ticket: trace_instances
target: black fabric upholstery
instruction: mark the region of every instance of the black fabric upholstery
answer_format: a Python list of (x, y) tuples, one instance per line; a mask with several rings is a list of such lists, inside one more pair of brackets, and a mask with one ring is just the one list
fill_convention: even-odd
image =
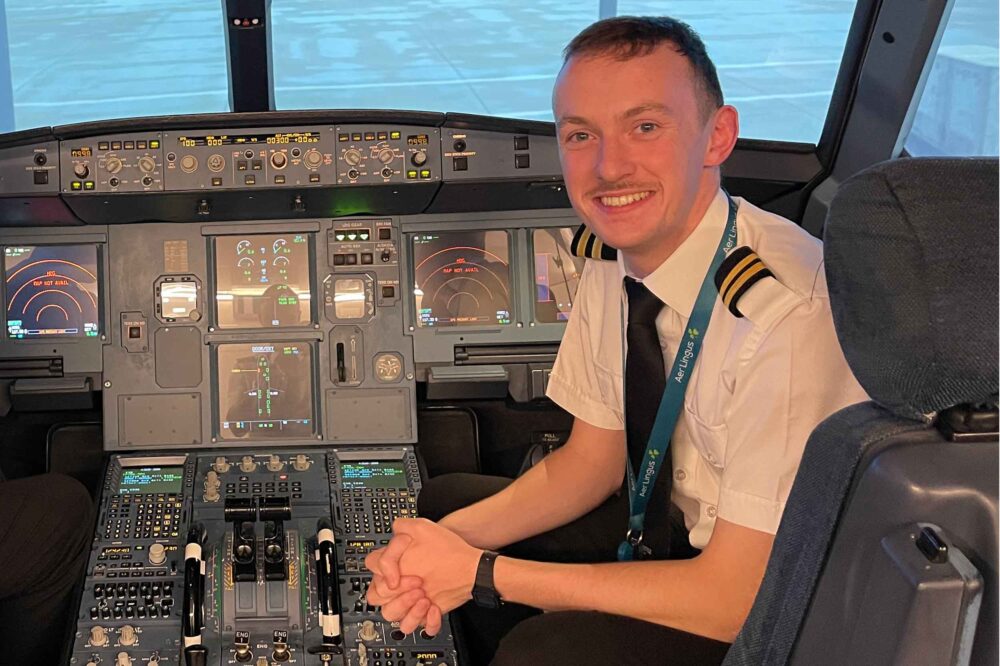
[(995, 402), (998, 390), (998, 161), (984, 158), (956, 159), (916, 158), (881, 163), (844, 182), (831, 204), (825, 232), (826, 271), (837, 333), (852, 371), (873, 400), (900, 416), (921, 419), (955, 404)]
[(925, 430), (928, 426), (912, 420), (895, 417), (872, 402), (854, 405), (834, 414), (818, 426), (809, 439), (777, 533), (763, 581), (752, 609), (723, 666), (762, 666), (786, 664), (803, 621), (822, 569), (856, 468), (866, 450), (900, 434)]

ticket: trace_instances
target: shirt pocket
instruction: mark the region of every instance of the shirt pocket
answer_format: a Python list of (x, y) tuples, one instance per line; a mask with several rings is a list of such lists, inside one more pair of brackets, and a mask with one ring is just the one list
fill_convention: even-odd
[(721, 470), (725, 465), (728, 437), (728, 429), (725, 423), (711, 423), (698, 414), (690, 401), (685, 400), (684, 409), (684, 417), (686, 429), (685, 435), (704, 460), (713, 467)]

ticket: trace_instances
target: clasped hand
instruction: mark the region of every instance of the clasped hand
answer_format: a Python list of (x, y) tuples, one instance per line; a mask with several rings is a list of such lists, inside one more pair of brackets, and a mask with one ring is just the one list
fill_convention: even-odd
[(391, 622), (400, 622), (399, 629), (405, 633), (411, 633), (423, 624), (428, 634), (435, 635), (441, 630), (442, 614), (451, 611), (470, 599), (478, 564), (482, 551), (471, 546), (459, 536), (447, 528), (425, 519), (401, 519), (394, 520), (393, 528), (394, 535), (388, 545), (367, 555), (365, 565), (374, 575), (367, 593), (367, 603), (380, 606), (383, 617)]

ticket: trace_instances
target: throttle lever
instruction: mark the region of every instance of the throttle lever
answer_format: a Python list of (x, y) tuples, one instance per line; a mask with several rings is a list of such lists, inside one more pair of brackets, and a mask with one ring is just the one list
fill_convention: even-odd
[(338, 585), (339, 576), (333, 528), (330, 519), (320, 518), (317, 524), (317, 547), (314, 554), (316, 560), (317, 580), (323, 641), (324, 645), (339, 645), (342, 639), (341, 626), (341, 609)]
[[(189, 529), (185, 551), (183, 618), (183, 636), (185, 651), (185, 659), (190, 666), (196, 666), (200, 651), (194, 650), (191, 657), (188, 656), (188, 648), (201, 646), (201, 631), (204, 625), (204, 615), (203, 611), (205, 576), (205, 561), (203, 555), (203, 548), (206, 542), (206, 535), (204, 527), (201, 523), (196, 523)], [(191, 658), (196, 660), (192, 665)], [(207, 648), (204, 653), (207, 657)]]

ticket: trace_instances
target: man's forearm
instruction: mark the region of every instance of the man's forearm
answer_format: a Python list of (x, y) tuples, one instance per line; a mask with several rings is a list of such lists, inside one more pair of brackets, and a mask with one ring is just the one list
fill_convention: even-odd
[(748, 595), (745, 586), (724, 589), (697, 560), (660, 561), (575, 565), (532, 562), (501, 557), (495, 563), (494, 577), (497, 590), (504, 601), (524, 604), (547, 610), (593, 610), (636, 618), (726, 642), (732, 642), (746, 616), (756, 591), (756, 584)]
[(614, 480), (615, 473), (594, 465), (578, 453), (564, 447), (554, 452), (501, 492), (477, 503), (446, 516), (440, 523), (459, 534), (471, 545), (481, 548), (496, 549), (563, 525), (590, 511), (606, 499), (621, 482), (621, 476)]

